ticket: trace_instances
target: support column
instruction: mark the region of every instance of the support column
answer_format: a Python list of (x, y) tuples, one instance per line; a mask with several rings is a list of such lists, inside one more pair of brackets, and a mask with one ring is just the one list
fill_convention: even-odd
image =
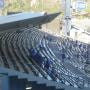
[(64, 19), (64, 29), (63, 27), (64, 31), (63, 29), (64, 35), (69, 36), (70, 35), (71, 25), (71, 12), (72, 12), (71, 8), (72, 10), (71, 6), (72, 8), (71, 4), (71, 0), (65, 0), (64, 3), (65, 1), (65, 5), (63, 6), (65, 6)]

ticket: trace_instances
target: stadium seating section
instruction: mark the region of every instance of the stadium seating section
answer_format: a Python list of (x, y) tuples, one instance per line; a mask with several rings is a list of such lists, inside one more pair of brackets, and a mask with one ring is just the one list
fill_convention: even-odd
[[(88, 47), (90, 47), (90, 45), (76, 40), (76, 41), (67, 37), (61, 36), (59, 37), (53, 36), (47, 33), (41, 31), (37, 28), (33, 27), (30, 27), (26, 28), (21, 28), (14, 31), (2, 32), (0, 34), (0, 67), (8, 69), (7, 73), (10, 69), (12, 73), (13, 74), (15, 70), (18, 74), (20, 72), (24, 74), (27, 76), (31, 75), (36, 81), (35, 77), (37, 78), (38, 76), (38, 83), (41, 77), (42, 79), (47, 81), (45, 82), (56, 82), (53, 84), (61, 85), (61, 84), (66, 86), (74, 87), (70, 90), (74, 90), (74, 88), (81, 88), (79, 89), (86, 90), (90, 90), (87, 88), (90, 88), (90, 78), (86, 72), (85, 71), (85, 66), (88, 62), (89, 64), (89, 57), (88, 53), (90, 53)], [(61, 88), (60, 90), (62, 90)], [(67, 90), (66, 88), (65, 90)]]

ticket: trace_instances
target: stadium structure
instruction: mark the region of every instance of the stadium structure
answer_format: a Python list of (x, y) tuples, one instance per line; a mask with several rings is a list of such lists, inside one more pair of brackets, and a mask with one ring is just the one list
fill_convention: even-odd
[(17, 14), (5, 16), (0, 17), (0, 90), (90, 90), (90, 55), (89, 57), (90, 51), (90, 45), (76, 40), (75, 41), (72, 39), (68, 37), (62, 36), (54, 36), (45, 32), (42, 32), (41, 27), (43, 24), (51, 22), (54, 18), (60, 14), (60, 13), (49, 14), (45, 15), (40, 13), (20, 13), (18, 14)]

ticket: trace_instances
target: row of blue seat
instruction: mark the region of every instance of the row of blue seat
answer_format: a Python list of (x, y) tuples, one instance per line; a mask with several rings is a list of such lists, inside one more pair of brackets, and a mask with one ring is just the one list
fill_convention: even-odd
[[(24, 30), (22, 30), (22, 32), (13, 31), (15, 32), (9, 32), (1, 33), (0, 36), (1, 37), (0, 40), (0, 66), (15, 70), (26, 73), (32, 73), (37, 76), (45, 78), (49, 80), (53, 80), (59, 82), (61, 82), (67, 85), (71, 85), (75, 87), (80, 88), (89, 87), (89, 78), (79, 70), (75, 67), (77, 66), (79, 68), (80, 64), (83, 67), (85, 63), (86, 62), (81, 63), (83, 62), (79, 59), (81, 58), (85, 59), (85, 57), (82, 57), (82, 50), (84, 54), (87, 50), (87, 44), (85, 44), (78, 42), (81, 45), (78, 45), (78, 43), (76, 48), (75, 45), (77, 42), (75, 42), (67, 38), (57, 37), (55, 37), (46, 33), (44, 33), (40, 31), (36, 28), (24, 28)], [(80, 53), (80, 56), (79, 54), (78, 59), (75, 55), (75, 53)], [(75, 70), (76, 72), (72, 71)], [(79, 74), (77, 73), (80, 72)], [(71, 68), (73, 69), (70, 69)]]
[[(32, 49), (30, 50), (30, 53), (32, 53), (32, 56), (34, 60), (38, 60), (36, 62), (40, 65), (42, 64), (41, 60), (43, 60), (43, 57), (41, 57), (39, 54), (37, 54), (36, 48), (35, 49)], [(42, 48), (39, 46), (39, 48)], [(35, 56), (34, 53), (35, 53)], [(33, 51), (35, 51), (33, 52)], [(38, 53), (40, 52), (40, 51)], [(36, 57), (36, 56), (38, 56)], [(50, 60), (48, 59), (48, 60)], [(39, 34), (40, 34), (40, 33)], [(33, 36), (33, 35), (32, 36)], [(33, 37), (34, 38), (34, 37)], [(34, 40), (33, 41), (34, 41)], [(37, 43), (38, 44), (38, 43)], [(33, 45), (32, 45), (33, 46)], [(49, 65), (48, 66), (49, 66)], [(50, 70), (49, 71), (50, 71)]]

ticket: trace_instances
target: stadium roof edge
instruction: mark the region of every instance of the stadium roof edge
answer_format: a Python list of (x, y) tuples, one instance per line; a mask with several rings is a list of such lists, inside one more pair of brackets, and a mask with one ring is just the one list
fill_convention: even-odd
[(35, 13), (27, 13), (23, 12), (25, 13), (20, 13), (6, 16), (1, 16), (0, 19), (0, 31), (3, 31), (15, 28), (25, 27), (29, 25), (30, 24), (31, 25), (35, 25), (33, 26), (38, 25), (40, 25), (50, 22), (58, 16), (61, 12), (49, 14), (42, 14), (41, 12)]

